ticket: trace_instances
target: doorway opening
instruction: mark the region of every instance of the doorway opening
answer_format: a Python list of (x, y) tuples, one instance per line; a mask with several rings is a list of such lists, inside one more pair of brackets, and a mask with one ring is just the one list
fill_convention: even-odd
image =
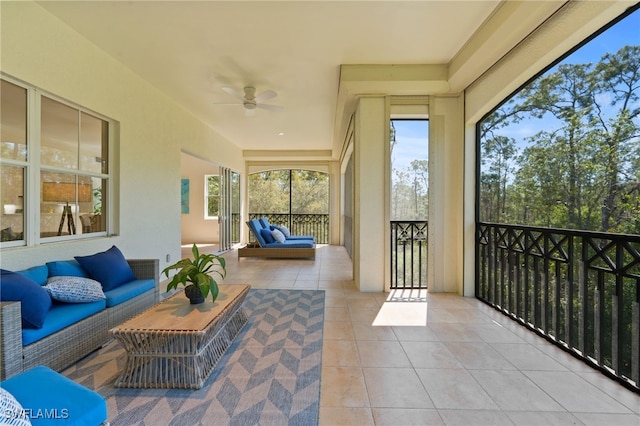
[(428, 186), (429, 178), (428, 145), (429, 123), (428, 119), (392, 119), (390, 123), (391, 201), (390, 212), (391, 240), (391, 289), (427, 289), (428, 208)]

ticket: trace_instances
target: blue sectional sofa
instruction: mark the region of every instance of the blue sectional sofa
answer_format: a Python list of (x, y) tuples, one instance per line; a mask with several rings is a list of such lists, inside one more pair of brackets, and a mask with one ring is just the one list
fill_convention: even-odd
[[(270, 224), (266, 218), (259, 219), (254, 219), (247, 221), (247, 225), (257, 241), (258, 247), (252, 247), (249, 246), (238, 249), (238, 257), (254, 257), (277, 258), (308, 258), (315, 259), (315, 240), (313, 236), (298, 236), (284, 235), (279, 228)], [(277, 229), (281, 236), (273, 232)]]
[(55, 261), (16, 272), (2, 270), (0, 280), (0, 380), (7, 378), (39, 365), (45, 365), (57, 371), (62, 370), (106, 343), (111, 337), (108, 330), (159, 302), (159, 259), (126, 259), (115, 246), (109, 250), (89, 256), (78, 256), (72, 260)]

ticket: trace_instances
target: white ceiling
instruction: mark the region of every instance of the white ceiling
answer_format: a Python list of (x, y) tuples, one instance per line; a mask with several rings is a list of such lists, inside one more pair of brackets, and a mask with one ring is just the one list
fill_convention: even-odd
[[(68, 2), (44, 1), (39, 4), (204, 121), (233, 143), (246, 150), (283, 150), (290, 149), (331, 150), (333, 145), (340, 77), (340, 64), (449, 64), (467, 46), (484, 31), (484, 40), (489, 42), (486, 20), (496, 14), (502, 1), (474, 1), (204, 1), (74, 1)], [(246, 117), (241, 105), (215, 105), (236, 102), (222, 87), (232, 87), (239, 91), (246, 85), (253, 85), (259, 93), (270, 88), (279, 94), (267, 103), (284, 106), (282, 113), (259, 109), (254, 116)], [(510, 32), (528, 32), (562, 2), (527, 2), (552, 4), (530, 23), (511, 24)], [(503, 45), (495, 54), (497, 61), (512, 45)], [(514, 43), (523, 36), (516, 34)]]

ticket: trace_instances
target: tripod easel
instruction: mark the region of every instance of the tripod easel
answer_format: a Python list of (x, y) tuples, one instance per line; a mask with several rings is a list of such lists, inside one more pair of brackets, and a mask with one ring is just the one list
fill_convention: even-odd
[(64, 205), (57, 235), (59, 236), (62, 235), (62, 231), (65, 219), (67, 219), (67, 227), (69, 235), (73, 235), (76, 233), (76, 229), (73, 217), (72, 210), (67, 201), (66, 207)]

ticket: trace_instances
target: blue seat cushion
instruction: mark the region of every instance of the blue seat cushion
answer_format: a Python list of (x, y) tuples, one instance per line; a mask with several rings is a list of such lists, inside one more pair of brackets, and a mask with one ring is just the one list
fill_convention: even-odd
[(99, 301), (87, 303), (66, 303), (58, 302), (53, 304), (48, 312), (41, 328), (37, 329), (22, 329), (22, 342), (23, 346), (30, 344), (94, 314), (106, 308), (105, 300), (99, 300)]
[(313, 241), (305, 240), (287, 240), (283, 243), (277, 242), (265, 245), (265, 248), (314, 248), (314, 244)]
[(127, 301), (141, 294), (154, 289), (155, 283), (153, 279), (145, 279), (143, 280), (135, 280), (105, 292), (106, 300), (106, 306), (111, 307)]
[(28, 416), (33, 426), (48, 425), (79, 425), (94, 426), (99, 425), (107, 420), (107, 405), (105, 399), (99, 394), (44, 366), (37, 366), (2, 382), (2, 387), (11, 393), (22, 406)]
[(315, 237), (311, 235), (307, 235), (295, 236), (291, 235), (291, 236), (285, 238), (288, 240), (309, 240), (314, 241), (315, 239)]

